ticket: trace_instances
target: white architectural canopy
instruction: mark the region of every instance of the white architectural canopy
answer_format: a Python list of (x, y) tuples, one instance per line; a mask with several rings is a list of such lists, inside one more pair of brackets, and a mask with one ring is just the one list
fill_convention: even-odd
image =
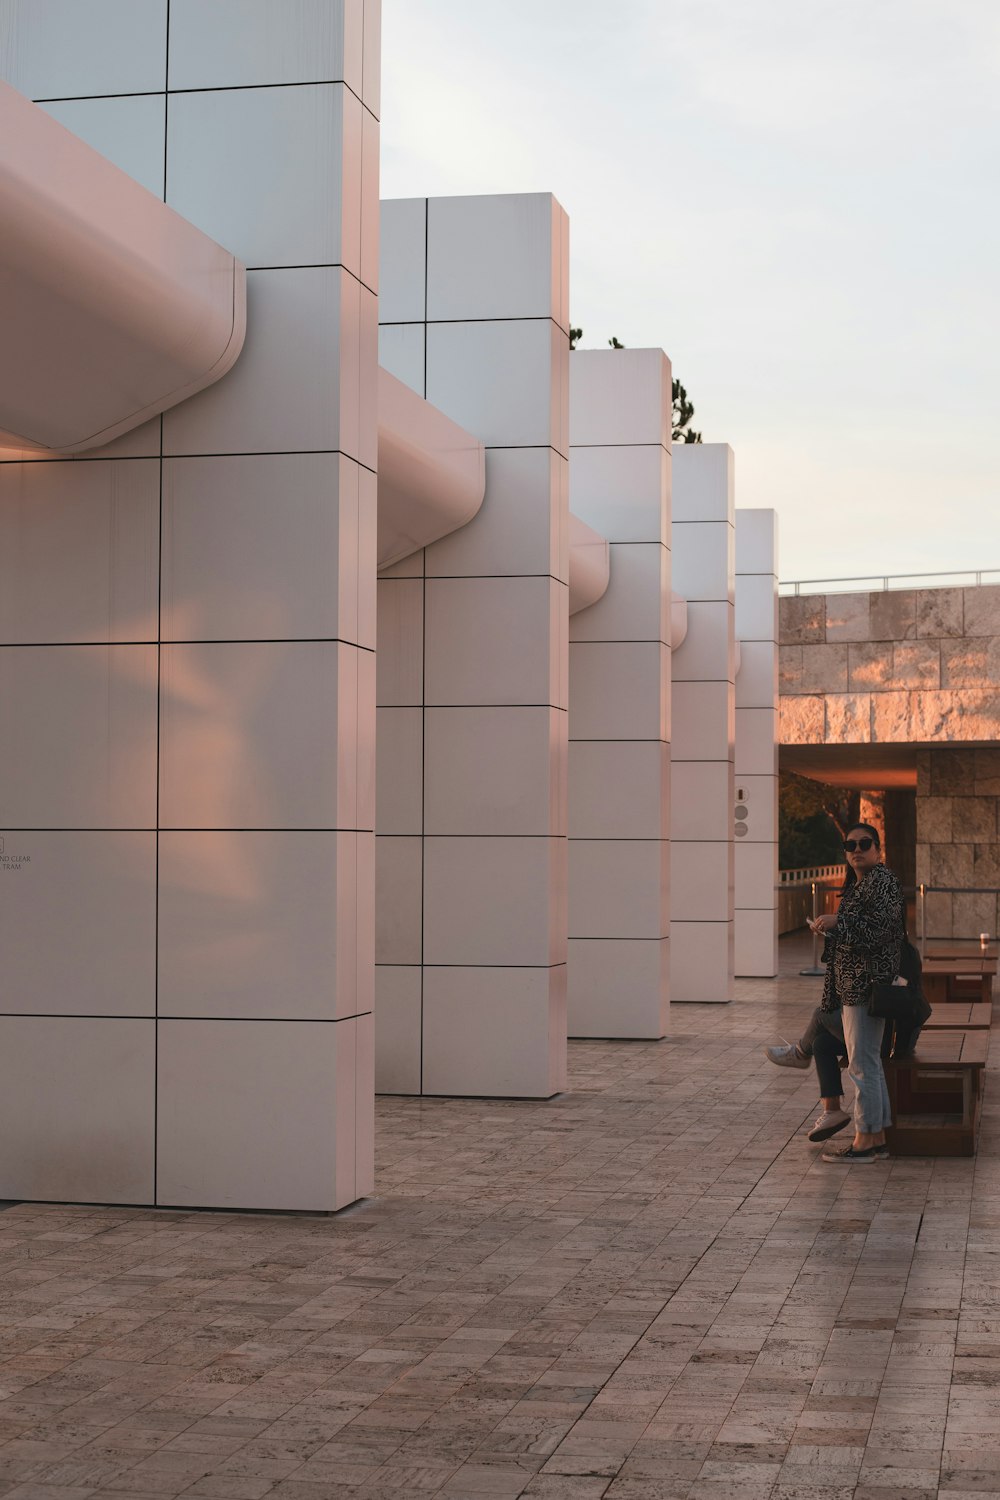
[(382, 367), (378, 373), (378, 567), (391, 566), (467, 523), (478, 511), (485, 495), (485, 453), (484, 444)]
[(0, 82), (0, 318), (5, 353), (0, 369), (0, 448), (73, 453), (103, 444), (215, 382), (231, 368), (242, 349), (245, 329), (245, 269), (235, 257), (5, 82)]

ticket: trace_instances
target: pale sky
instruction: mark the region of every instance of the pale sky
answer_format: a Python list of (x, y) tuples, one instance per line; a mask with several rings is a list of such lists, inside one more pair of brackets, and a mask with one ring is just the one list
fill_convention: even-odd
[(783, 579), (1000, 566), (1000, 365), (997, 296), (1000, 247), (1000, 5), (994, 0), (514, 0), (383, 0), (382, 197), (551, 190), (571, 216), (571, 319), (584, 330), (581, 347), (601, 347), (612, 334), (629, 346), (663, 346), (696, 406), (695, 427), (736, 452), (737, 505), (774, 507), (780, 512)]

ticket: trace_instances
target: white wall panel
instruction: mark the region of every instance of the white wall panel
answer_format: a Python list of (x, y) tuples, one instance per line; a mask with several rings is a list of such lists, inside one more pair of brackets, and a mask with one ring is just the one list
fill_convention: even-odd
[(422, 832), (423, 802), (423, 713), (420, 707), (391, 707), (379, 706), (377, 712), (376, 830), (379, 835), (418, 835)]
[(379, 315), (382, 323), (389, 324), (426, 321), (426, 268), (427, 200), (423, 198), (385, 200), (381, 205), (382, 228), (380, 250), (379, 293)]
[(375, 1039), (377, 1063), (375, 1085), (378, 1093), (413, 1095), (421, 1093), (421, 1007), (423, 972), (420, 965), (400, 966), (380, 964), (376, 972)]
[(547, 705), (553, 697), (552, 681), (557, 669), (558, 639), (554, 638), (552, 616), (556, 607), (565, 607), (565, 588), (548, 577), (502, 579), (428, 579), (426, 586), (426, 700), (429, 705)]
[(536, 318), (547, 321), (561, 313), (553, 294), (553, 264), (560, 263), (559, 245), (565, 213), (548, 193), (429, 199), (427, 223), (428, 249), (427, 320), (439, 321)]
[(159, 1016), (276, 1020), (330, 1020), (354, 1013), (357, 994), (357, 833), (240, 831), (165, 832), (161, 835), (158, 886), (161, 948), (158, 1000)]
[(675, 477), (683, 470), (680, 480), (676, 484), (672, 502), (673, 524), (691, 522), (700, 524), (719, 522), (734, 526), (734, 454), (726, 443), (684, 444), (675, 446), (673, 453)]
[(608, 589), (598, 601), (574, 616), (572, 630), (573, 641), (657, 641), (669, 645), (670, 551), (661, 543), (637, 543), (619, 544), (612, 542), (610, 548), (610, 579)]
[(557, 388), (566, 336), (548, 319), (428, 324), (427, 333), (427, 398), (491, 447), (550, 446), (566, 454), (566, 427), (561, 392)]
[(599, 351), (600, 365), (595, 364), (595, 351), (582, 351), (579, 373), (574, 362), (570, 401), (571, 441), (574, 447), (650, 445), (662, 451), (669, 443), (671, 399), (670, 379), (664, 380), (665, 357), (661, 349), (613, 351), (626, 354), (626, 358), (616, 358), (608, 365), (604, 351)]
[[(360, 531), (360, 490), (357, 464), (336, 454), (290, 454), (173, 459), (164, 463), (163, 505), (162, 628), (166, 640), (243, 640), (334, 639), (359, 643), (359, 584), (357, 571), (336, 568), (338, 555), (358, 555)], [(375, 647), (372, 633), (363, 644)]]
[(375, 951), (377, 964), (420, 964), (422, 955), (422, 890), (423, 840), (419, 837), (388, 837), (378, 837), (376, 855), (376, 898)]
[(639, 446), (574, 446), (572, 457), (572, 512), (604, 535), (613, 531), (620, 542), (656, 542), (670, 535), (670, 454), (667, 446), (646, 444)]
[(166, 85), (167, 0), (54, 0), (0, 0), (0, 47), (4, 79), (30, 98), (47, 99), (163, 91)]
[(422, 706), (424, 662), (424, 584), (422, 579), (380, 579), (378, 585), (378, 609), (376, 670), (378, 702), (380, 706)]
[(644, 740), (666, 740), (670, 713), (670, 650), (658, 642), (641, 642), (629, 644), (573, 642), (570, 647), (570, 734), (573, 739)]
[(776, 708), (740, 708), (737, 721), (739, 770), (741, 776), (758, 775), (778, 775), (778, 712)]
[(430, 1094), (484, 1095), (492, 1097), (548, 1096), (565, 1088), (565, 966), (549, 969), (542, 967), (495, 968), (427, 967), (424, 984), (424, 1024), (425, 1046), (423, 1092)]
[(729, 841), (732, 833), (733, 811), (732, 795), (733, 789), (731, 764), (727, 761), (674, 761), (671, 767), (671, 785), (672, 805), (671, 822), (672, 838), (684, 841)]
[(723, 681), (693, 682), (675, 680), (672, 687), (673, 701), (673, 723), (672, 760), (732, 760), (735, 725), (734, 684)]
[(631, 841), (610, 839), (574, 839), (571, 847), (569, 898), (570, 930), (572, 934), (598, 938), (659, 939), (668, 936), (669, 849), (665, 841), (649, 838)]
[(156, 196), (163, 198), (166, 122), (162, 95), (143, 95), (60, 100), (44, 104), (45, 111)]
[(156, 823), (156, 647), (144, 645), (0, 647), (0, 701), (4, 706), (5, 733), (0, 738), (0, 826), (28, 829), (65, 828), (150, 828)]
[[(778, 598), (774, 584), (775, 574), (747, 575), (741, 574), (736, 599), (737, 636), (742, 642), (755, 640), (772, 642), (778, 638)], [(755, 512), (740, 512), (741, 516)]]
[(158, 1190), (160, 1202), (209, 1207), (309, 1210), (322, 1201), (341, 1208), (357, 1196), (355, 1152), (358, 1079), (356, 1067), (358, 1021), (353, 1018), (335, 1023), (171, 1020), (159, 1022)]
[[(492, 503), (483, 506), (471, 521), (427, 549), (427, 574), (434, 577), (515, 576), (543, 572), (563, 581), (567, 580), (567, 542), (562, 521), (566, 513), (567, 474), (565, 462), (550, 448), (488, 449), (486, 456), (487, 489)], [(552, 495), (559, 496), (559, 504), (552, 505)]]
[(4, 976), (0, 999), (0, 1011), (14, 1014), (114, 1016), (154, 1016), (156, 993), (156, 841), (153, 832), (86, 832), (36, 831), (6, 835), (4, 856), (11, 861), (24, 857), (16, 871), (8, 871), (0, 911), (0, 945)]
[(734, 943), (734, 923), (730, 921), (683, 921), (672, 918), (670, 946), (671, 981), (672, 997), (694, 1003), (730, 1003), (733, 997)]
[(732, 524), (723, 521), (700, 524), (690, 523), (678, 524), (676, 520), (671, 533), (675, 587), (689, 603), (698, 600), (731, 602), (734, 558)]
[[(639, 941), (624, 939), (580, 939), (570, 938), (568, 972), (572, 977), (572, 1028), (575, 1035), (589, 1037), (646, 1038), (654, 1028), (662, 1035), (667, 1029), (669, 1014), (669, 940)], [(651, 1020), (651, 1005), (660, 1006), (658, 1018)]]
[(736, 711), (749, 708), (773, 708), (777, 694), (777, 655), (774, 649), (774, 642), (747, 640), (740, 640), (740, 669), (736, 679)]
[(164, 445), (167, 454), (255, 453), (341, 451), (364, 463), (370, 455), (363, 450), (359, 425), (359, 367), (370, 360), (373, 379), (377, 368), (377, 349), (362, 350), (361, 302), (372, 295), (339, 267), (308, 267), (300, 269), (260, 270), (247, 275), (248, 335), (241, 357), (228, 377), (164, 415)]
[(733, 612), (731, 603), (724, 600), (715, 602), (686, 602), (687, 629), (683, 642), (672, 654), (672, 673), (674, 682), (731, 682), (735, 675), (735, 638), (732, 630)]
[[(193, 643), (164, 645), (161, 651), (161, 716), (160, 720), (161, 826), (193, 828), (373, 828), (373, 808), (358, 807), (357, 727), (359, 653), (355, 647), (324, 642)], [(331, 743), (342, 747), (336, 760), (330, 756)]]
[[(424, 828), (426, 835), (533, 836), (565, 836), (565, 788), (559, 777), (561, 761), (555, 750), (563, 726), (560, 710), (546, 707), (523, 709), (504, 707), (427, 708), (424, 717)], [(537, 764), (549, 766), (547, 780), (534, 774)]]
[(592, 741), (572, 739), (569, 754), (569, 832), (572, 839), (624, 838), (629, 839), (665, 839), (669, 837), (669, 806), (671, 791), (670, 747), (663, 741)]
[(421, 323), (401, 323), (397, 324), (381, 324), (379, 331), (379, 365), (418, 394), (423, 394), (425, 369), (425, 325)]
[(0, 1016), (0, 1137), (5, 1145), (0, 1157), (0, 1195), (8, 1199), (126, 1204), (150, 1202), (154, 1191), (154, 1108), (155, 1022), (151, 1019), (60, 1016)]
[[(169, 110), (167, 180), (170, 205), (251, 267), (343, 265), (359, 276), (361, 180), (360, 137), (363, 105), (342, 83), (288, 87), (238, 88), (172, 94)], [(229, 190), (220, 195), (217, 184), (225, 173)]]
[(565, 841), (545, 838), (451, 838), (437, 837), (425, 839), (424, 892), (424, 962), (429, 965), (453, 964), (483, 966), (543, 966), (565, 963), (566, 856)]
[(684, 842), (674, 839), (671, 845), (671, 917), (677, 921), (706, 922), (733, 922), (734, 870), (732, 841), (709, 841)]
[(735, 950), (738, 956), (739, 973), (750, 976), (771, 974), (775, 964), (775, 953), (778, 942), (778, 915), (776, 909), (754, 910), (737, 908), (735, 915)]
[(351, 0), (171, 0), (170, 27), (170, 83), (172, 89), (237, 89), (255, 85), (298, 84), (343, 79), (358, 96), (362, 94), (363, 10)]
[(157, 632), (157, 587), (159, 531), (159, 462), (151, 460), (122, 462), (0, 464), (0, 643), (19, 644), (156, 641)]

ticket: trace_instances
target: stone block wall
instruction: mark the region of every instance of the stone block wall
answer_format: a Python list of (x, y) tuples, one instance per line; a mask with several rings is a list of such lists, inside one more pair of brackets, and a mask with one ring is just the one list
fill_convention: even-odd
[(1000, 585), (980, 587), (784, 597), (780, 604), (780, 643), (781, 742), (785, 744), (986, 741), (1000, 738)]
[(930, 937), (973, 937), (984, 931), (994, 935), (1000, 930), (1000, 912), (995, 888), (1000, 887), (1000, 747), (934, 748), (918, 751), (916, 880), (929, 885), (965, 888), (952, 893), (930, 891), (927, 897), (927, 927)]

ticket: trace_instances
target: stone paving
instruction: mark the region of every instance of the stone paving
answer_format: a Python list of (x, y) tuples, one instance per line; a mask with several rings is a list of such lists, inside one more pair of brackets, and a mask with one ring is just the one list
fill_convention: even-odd
[(978, 1160), (901, 1160), (856, 1169), (822, 1164), (802, 1135), (817, 1102), (812, 1074), (770, 1067), (759, 1048), (780, 1033), (793, 1037), (816, 996), (816, 982), (798, 979), (794, 947), (782, 980), (741, 982), (732, 1007), (676, 1006), (668, 1041), (571, 1045), (571, 1092), (551, 1102), (381, 1099), (377, 1198), (330, 1218), (15, 1205), (0, 1213), (0, 1495), (16, 1500), (263, 1500), (432, 1496), (458, 1500), (916, 1500), (1000, 1497), (1000, 1111), (992, 1083)]

